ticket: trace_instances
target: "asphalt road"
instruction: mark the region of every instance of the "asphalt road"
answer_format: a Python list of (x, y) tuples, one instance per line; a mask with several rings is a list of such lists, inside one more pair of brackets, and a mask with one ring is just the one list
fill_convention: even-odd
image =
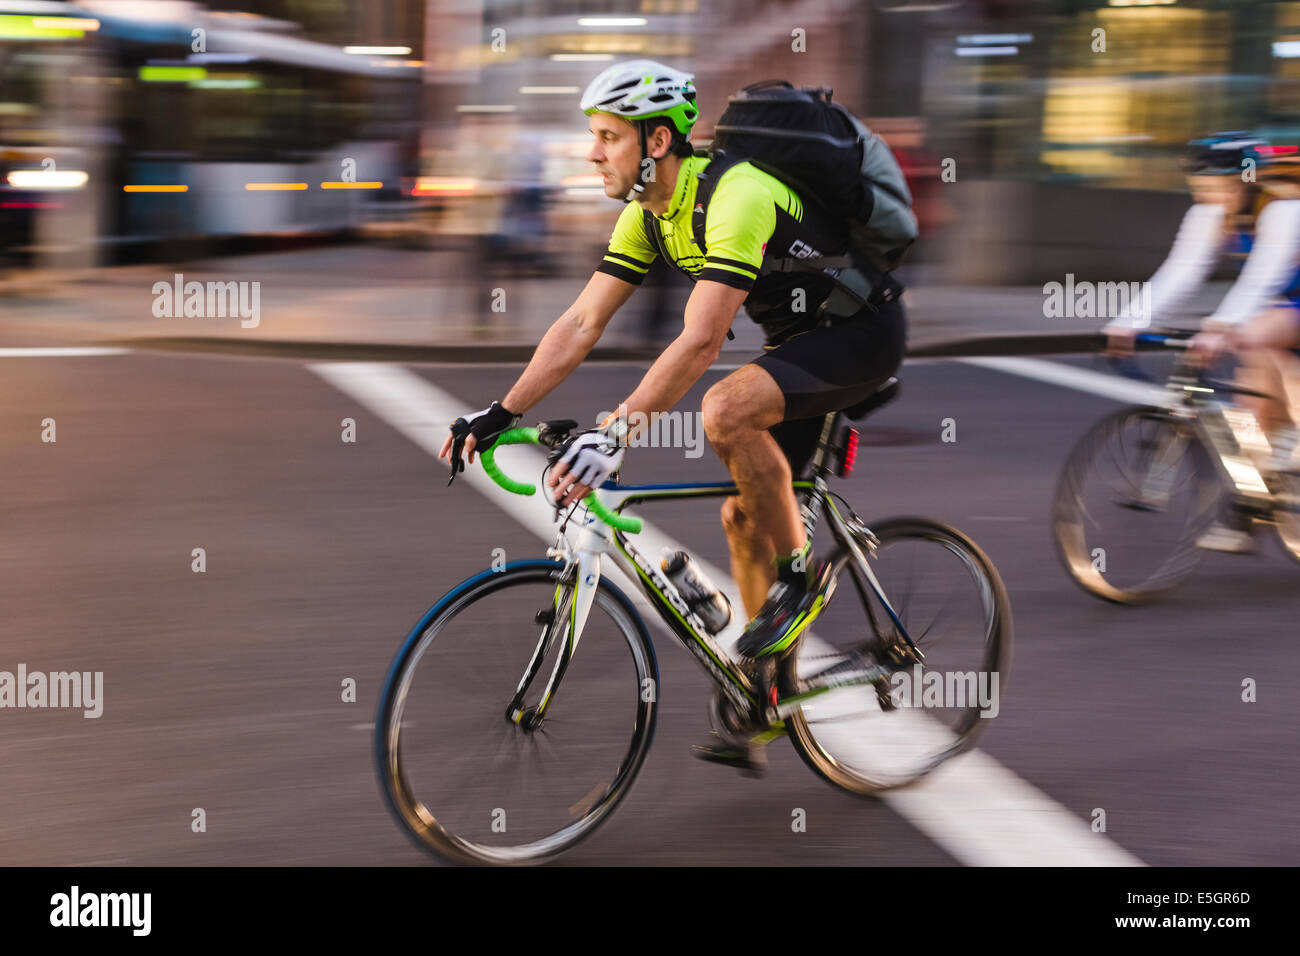
[[(420, 614), (454, 583), (488, 566), (497, 547), (510, 558), (542, 555), (542, 540), (465, 482), (446, 489), (444, 469), (391, 424), (299, 361), (137, 354), (0, 358), (1, 669), (103, 671), (103, 715), (91, 720), (70, 709), (0, 709), (6, 784), (0, 790), (0, 863), (31, 864), (428, 864), (387, 813), (372, 769), (371, 730), (380, 682), (399, 642)], [(954, 524), (976, 539), (1000, 569), (1014, 606), (1017, 646), (1010, 681), (980, 750), (1025, 789), (1086, 829), (1100, 807), (1106, 815), (1105, 841), (1149, 865), (1247, 865), (1300, 863), (1300, 814), (1292, 793), (1299, 777), (1300, 659), (1295, 642), (1300, 576), (1270, 541), (1257, 556), (1211, 555), (1175, 600), (1136, 610), (1105, 605), (1081, 593), (1056, 565), (1046, 517), (1056, 474), (1073, 441), (1116, 402), (1091, 394), (953, 361), (906, 366), (903, 398), (866, 422), (857, 470), (839, 489), (865, 517), (919, 512)], [(652, 624), (664, 689), (654, 747), (628, 800), (599, 832), (565, 859), (572, 864), (958, 864), (988, 862), (892, 802), (846, 796), (811, 775), (784, 740), (771, 745), (772, 771), (760, 781), (693, 760), (687, 751), (705, 728), (706, 677), (664, 631)], [(592, 419), (631, 390), (636, 365), (584, 367), (528, 417)], [(394, 377), (410, 371), (475, 410), (506, 391), (517, 369), (491, 366), (392, 366)], [(687, 459), (679, 448), (630, 451), (624, 477), (638, 482), (706, 480), (723, 474), (711, 450)], [(715, 502), (683, 505), (654, 519), (703, 558), (726, 567)], [(948, 788), (943, 819), (978, 826), (981, 795)], [(723, 370), (710, 372), (682, 403), (689, 410)], [(1258, 681), (1258, 702), (1241, 702), (1241, 681)], [(340, 441), (341, 419), (355, 419), (357, 442)], [(807, 832), (791, 832), (792, 809), (806, 811)], [(57, 442), (41, 441), (45, 418), (55, 419)], [(205, 549), (206, 571), (192, 571), (193, 548)], [(940, 440), (946, 418), (955, 419), (956, 442)], [(346, 679), (356, 680), (356, 702), (341, 700)], [(1026, 799), (1023, 822), (1042, 810)]]

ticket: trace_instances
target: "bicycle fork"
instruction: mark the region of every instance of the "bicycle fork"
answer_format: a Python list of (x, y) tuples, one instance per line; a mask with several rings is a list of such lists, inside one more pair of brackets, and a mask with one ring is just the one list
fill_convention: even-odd
[[(566, 558), (566, 565), (557, 584), (551, 606), (538, 612), (535, 621), (543, 626), (537, 644), (505, 712), (506, 719), (528, 731), (540, 726), (575, 652), (592, 607), (601, 573), (601, 553), (593, 548), (578, 547), (576, 553), (567, 547), (567, 539), (556, 542), (566, 546), (549, 549), (547, 555)], [(540, 701), (536, 707), (524, 707), (524, 700), (550, 650), (563, 641)], [(581, 535), (596, 537), (590, 527), (585, 527)]]

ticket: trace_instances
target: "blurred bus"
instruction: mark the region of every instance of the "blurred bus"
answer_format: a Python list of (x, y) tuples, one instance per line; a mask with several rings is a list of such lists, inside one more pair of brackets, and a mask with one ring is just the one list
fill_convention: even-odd
[(83, 191), (95, 197), (97, 241), (111, 245), (164, 244), (182, 238), (332, 232), (350, 229), (408, 206), (418, 164), (422, 88), (419, 65), (409, 59), (352, 53), (294, 36), (294, 24), (246, 15), (225, 15), (186, 2), (53, 3), (0, 0), (0, 185), (11, 212), (25, 212), (26, 227), (4, 232), (0, 244), (31, 242), (38, 214), (68, 208), (71, 180), (37, 174), (43, 167), (82, 163), (88, 175)]

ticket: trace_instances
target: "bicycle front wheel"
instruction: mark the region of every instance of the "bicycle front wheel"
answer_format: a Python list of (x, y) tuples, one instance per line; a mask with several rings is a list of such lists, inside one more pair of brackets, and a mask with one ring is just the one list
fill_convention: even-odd
[(781, 698), (816, 689), (820, 674), (842, 673), (865, 661), (885, 664), (893, 670), (887, 685), (851, 684), (811, 695), (785, 722), (790, 739), (807, 764), (831, 784), (857, 794), (869, 794), (910, 784), (969, 747), (999, 711), (1011, 658), (1012, 626), (1009, 600), (995, 566), (969, 538), (950, 527), (922, 518), (893, 518), (872, 526), (871, 532), (852, 532), (883, 594), (883, 602), (857, 559), (843, 545), (830, 557), (837, 577), (833, 598), (780, 668)]
[(1205, 447), (1189, 424), (1156, 407), (1130, 407), (1107, 416), (1085, 434), (1068, 457), (1056, 490), (1052, 515), (1053, 534), (1060, 559), (1073, 580), (1087, 592), (1110, 602), (1130, 604), (1145, 603), (1173, 589), (1193, 572), (1203, 556), (1197, 542), (1221, 510), (1224, 493)]
[[(399, 821), (423, 847), (448, 860), (461, 863), (534, 864), (551, 860), (591, 834), (624, 798), (649, 749), (657, 713), (657, 663), (647, 632), (626, 595), (602, 578), (579, 643), (568, 655), (568, 628), (574, 585), (560, 580), (561, 568), (556, 562), (538, 560), (513, 564), (498, 572), (484, 572), (451, 591), (414, 627), (393, 663), (381, 697), (376, 728), (376, 752), (384, 792)], [(540, 718), (534, 717), (558, 664), (562, 675)], [(520, 707), (510, 706), (522, 689)]]

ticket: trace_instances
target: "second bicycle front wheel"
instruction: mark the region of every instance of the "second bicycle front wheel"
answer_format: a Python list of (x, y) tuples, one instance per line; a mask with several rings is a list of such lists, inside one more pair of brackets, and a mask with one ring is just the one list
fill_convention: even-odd
[[(421, 845), (448, 860), (465, 863), (530, 864), (549, 861), (591, 834), (625, 796), (648, 751), (655, 726), (658, 674), (654, 652), (643, 624), (626, 595), (602, 578), (578, 645), (562, 668), (562, 677), (541, 718), (534, 718), (558, 661), (565, 653), (573, 590), (556, 562), (536, 559), (470, 578), (436, 604), (414, 628), (396, 657), (382, 692), (376, 728), (376, 754), (384, 793), (399, 820)], [(523, 687), (522, 719), (511, 719), (511, 703)]]
[(1157, 407), (1136, 406), (1117, 411), (1098, 422), (1070, 452), (1058, 483), (1052, 509), (1052, 528), (1059, 557), (1073, 580), (1084, 590), (1107, 601), (1130, 604), (1145, 603), (1173, 589), (1194, 571), (1203, 553), (1197, 542), (1222, 509), (1223, 493), (1206, 449), (1190, 424)]

